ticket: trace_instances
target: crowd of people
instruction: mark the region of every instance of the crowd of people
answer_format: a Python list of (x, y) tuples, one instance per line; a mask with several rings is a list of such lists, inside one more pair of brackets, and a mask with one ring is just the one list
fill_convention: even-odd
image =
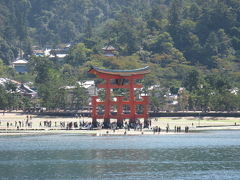
[[(31, 119), (32, 121), (32, 116), (26, 116), (26, 119), (25, 120), (17, 121), (11, 122), (13, 121), (7, 121), (6, 123), (6, 127), (9, 128), (14, 128), (12, 127), (19, 129), (25, 127), (30, 128), (32, 127), (32, 123)], [(2, 123), (0, 120), (0, 125), (1, 127)]]
[[(160, 126), (157, 126), (153, 127), (153, 133), (155, 134), (156, 133), (160, 133), (162, 130)], [(174, 131), (175, 133), (179, 133), (183, 131), (181, 131), (181, 126), (174, 126)], [(165, 131), (167, 134), (170, 130), (169, 124), (168, 123), (165, 130)], [(189, 126), (185, 126), (184, 132), (187, 133), (189, 132)]]
[[(0, 126), (5, 127), (8, 129), (52, 129), (73, 130), (84, 130), (101, 129), (107, 126), (103, 123), (105, 122), (97, 122), (97, 126), (93, 126), (93, 124), (92, 123), (88, 121), (84, 121), (84, 117), (82, 116), (76, 115), (70, 120), (58, 121), (60, 120), (47, 120), (39, 121), (39, 118), (36, 122), (35, 120), (37, 119), (30, 116), (28, 114), (24, 120), (12, 121), (5, 121), (4, 126), (1, 121), (0, 119)], [(141, 121), (137, 119), (134, 123), (128, 121), (128, 120), (124, 119), (120, 128), (118, 122), (113, 122), (109, 123), (107, 127), (115, 132), (115, 130), (120, 129), (125, 129), (125, 132), (130, 131), (130, 129), (132, 129), (136, 131), (143, 131), (144, 128), (146, 128), (145, 124), (141, 123)], [(167, 124), (166, 128), (163, 128), (163, 129), (159, 126), (151, 127), (152, 123), (149, 119), (148, 125), (148, 129), (153, 131), (154, 135), (156, 133), (161, 133), (159, 132), (164, 131), (168, 133), (169, 131), (173, 132), (173, 131), (177, 133), (182, 131), (180, 126), (175, 126), (174, 129), (170, 129), (169, 124)], [(184, 130), (185, 133), (189, 132), (189, 128), (187, 125)]]

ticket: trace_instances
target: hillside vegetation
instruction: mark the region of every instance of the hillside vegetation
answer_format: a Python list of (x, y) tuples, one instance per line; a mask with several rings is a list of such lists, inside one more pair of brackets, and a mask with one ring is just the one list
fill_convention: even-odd
[[(181, 102), (179, 109), (197, 109), (236, 110), (239, 106), (239, 93), (233, 93), (233, 89), (239, 88), (240, 66), (239, 60), (240, 52), (240, 0), (234, 0), (120, 0), (40, 0), (0, 0), (0, 60), (0, 73), (2, 77), (9, 77), (22, 81), (33, 80), (43, 99), (48, 100), (51, 93), (63, 85), (72, 85), (79, 80), (92, 78), (86, 72), (91, 65), (114, 69), (130, 69), (150, 65), (151, 72), (144, 81), (145, 86), (159, 85), (163, 89), (169, 90), (173, 94), (178, 94)], [(69, 43), (73, 44), (67, 57), (61, 62), (44, 58), (31, 57), (33, 44), (43, 48), (47, 46), (55, 47), (63, 43)], [(15, 73), (7, 67), (17, 56), (19, 49), (23, 49), (25, 58), (29, 58), (29, 74), (23, 76)], [(111, 45), (118, 49), (115, 57), (103, 57), (102, 46)], [(151, 100), (153, 108), (161, 106), (161, 100)], [(188, 91), (178, 92), (179, 87), (183, 87)], [(158, 94), (163, 92), (154, 92)]]

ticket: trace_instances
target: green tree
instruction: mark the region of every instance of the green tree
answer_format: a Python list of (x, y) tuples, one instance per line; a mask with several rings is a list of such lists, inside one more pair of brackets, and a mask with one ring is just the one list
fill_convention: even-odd
[(190, 20), (197, 21), (201, 16), (201, 12), (202, 14), (201, 9), (201, 8), (198, 4), (193, 2), (187, 12), (188, 14), (186, 15), (192, 19)]
[(169, 10), (169, 18), (168, 16), (169, 22), (169, 31), (171, 35), (173, 38), (174, 42), (175, 42), (177, 47), (180, 47), (178, 40), (180, 29), (180, 25), (182, 18), (183, 7), (182, 0), (174, 0), (171, 5), (170, 9)]
[(13, 60), (16, 56), (17, 53), (16, 48), (15, 48), (9, 44), (4, 40), (0, 37), (0, 59), (2, 59), (4, 63), (4, 64), (9, 65), (12, 60), (13, 62)]
[(60, 88), (62, 84), (61, 83), (61, 76), (58, 70), (49, 68), (47, 72), (46, 71), (48, 79), (46, 82), (37, 85), (38, 87), (39, 96), (41, 97), (43, 101), (43, 105), (48, 108), (51, 109), (56, 109), (54, 108), (58, 107), (58, 101), (59, 99), (57, 97), (59, 93), (58, 93)]
[(239, 100), (238, 96), (228, 91), (220, 93), (216, 93), (212, 96), (211, 101), (212, 102), (211, 105), (212, 106), (211, 108), (217, 111), (233, 111), (238, 109), (239, 107)]
[(182, 111), (188, 110), (189, 102), (189, 94), (184, 90), (180, 90), (182, 91), (179, 91), (178, 101), (179, 105), (179, 109)]
[(192, 92), (190, 91), (196, 90), (200, 88), (200, 75), (198, 71), (194, 70), (193, 70), (188, 73), (186, 75), (185, 79), (183, 81), (183, 85), (182, 83), (183, 87), (185, 87), (188, 91)]
[(5, 110), (7, 107), (8, 103), (7, 98), (7, 94), (5, 89), (4, 86), (0, 85), (0, 109)]
[(22, 102), (21, 107), (22, 110), (26, 110), (32, 107), (33, 103), (31, 102), (31, 98), (24, 96), (21, 97), (21, 104)]
[(69, 92), (64, 88), (62, 87), (58, 87), (55, 92), (56, 92), (55, 97), (55, 103), (56, 101), (55, 107), (57, 108), (66, 110), (68, 103), (67, 105), (68, 101), (68, 97), (67, 97)]
[(150, 107), (151, 111), (155, 111), (156, 112), (160, 110), (164, 110), (164, 108), (166, 104), (166, 98), (165, 96), (167, 92), (167, 90), (165, 89), (155, 88), (157, 89), (154, 89), (149, 92), (150, 96), (148, 97), (150, 97), (149, 102), (150, 100), (149, 105), (149, 109)]
[(166, 32), (159, 34), (160, 35), (154, 37), (150, 37), (150, 38), (151, 39), (145, 40), (144, 44), (144, 48), (148, 50), (148, 51), (152, 51), (154, 53), (166, 53), (168, 54), (172, 52), (172, 50), (174, 47), (172, 38), (168, 32)]
[(218, 51), (220, 55), (220, 57), (224, 57), (223, 58), (234, 54), (234, 50), (231, 43), (231, 40), (225, 32), (224, 29), (220, 29), (217, 33), (219, 43), (218, 41)]
[(89, 95), (87, 91), (84, 87), (80, 87), (77, 83), (77, 85), (73, 92), (73, 97), (75, 104), (75, 108), (77, 109), (81, 109), (82, 107), (87, 105), (88, 103), (88, 101)]
[(36, 77), (35, 82), (41, 84), (42, 84), (49, 81), (50, 80), (49, 73), (49, 69), (54, 67), (53, 63), (47, 58), (45, 57), (31, 57), (30, 62), (29, 60), (28, 68), (32, 73), (36, 74)]
[(10, 72), (10, 68), (8, 66), (4, 65), (2, 60), (0, 58), (0, 77), (9, 77), (10, 75), (9, 70)]
[(73, 46), (70, 50), (69, 54), (66, 59), (67, 63), (68, 63), (74, 66), (79, 65), (81, 65), (86, 62), (90, 59), (90, 56), (92, 51), (90, 49), (86, 48), (84, 44), (82, 43), (78, 43), (77, 45)]

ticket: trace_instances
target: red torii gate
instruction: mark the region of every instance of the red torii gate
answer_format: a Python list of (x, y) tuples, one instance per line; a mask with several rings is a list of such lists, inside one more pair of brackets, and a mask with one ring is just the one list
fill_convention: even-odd
[[(92, 96), (92, 123), (95, 127), (97, 123), (97, 119), (104, 119), (104, 127), (108, 129), (110, 122), (110, 118), (117, 119), (118, 126), (123, 126), (123, 119), (129, 119), (129, 123), (135, 123), (137, 118), (144, 118), (144, 126), (148, 126), (148, 96), (141, 96), (143, 100), (141, 101), (136, 101), (134, 95), (134, 88), (142, 88), (142, 84), (136, 84), (135, 81), (137, 79), (143, 79), (145, 74), (150, 73), (148, 66), (143, 68), (130, 70), (121, 70), (101, 69), (93, 66), (88, 72), (92, 74), (95, 74), (97, 78), (104, 79), (106, 83), (100, 84), (96, 87), (101, 88), (105, 88), (106, 92), (106, 97), (105, 101), (97, 101), (98, 96)], [(124, 96), (117, 96), (117, 101), (112, 101), (110, 97), (110, 93), (112, 88), (129, 88), (130, 96), (129, 100), (124, 101)], [(97, 105), (103, 105), (105, 110), (103, 116), (97, 113)], [(142, 114), (136, 114), (136, 105), (143, 105), (144, 109)], [(130, 105), (130, 114), (123, 114), (123, 105)], [(111, 105), (117, 105), (117, 114), (115, 115), (111, 114)], [(124, 84), (124, 80), (128, 80), (128, 84)], [(112, 83), (112, 80), (115, 80), (116, 83)]]

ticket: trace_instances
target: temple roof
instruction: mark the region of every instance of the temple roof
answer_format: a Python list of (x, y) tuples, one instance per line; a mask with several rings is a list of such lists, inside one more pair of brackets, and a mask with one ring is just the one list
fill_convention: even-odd
[(17, 59), (17, 60), (12, 63), (15, 64), (27, 64), (29, 62), (27, 60), (23, 59)]
[(90, 70), (87, 72), (91, 72), (90, 73), (94, 71), (105, 74), (115, 75), (124, 76), (129, 76), (133, 75), (146, 74), (150, 73), (149, 66), (147, 66), (143, 68), (128, 70), (119, 70), (107, 69), (103, 69), (93, 66), (92, 66)]
[(110, 45), (111, 46), (106, 46), (102, 48), (103, 50), (110, 51), (114, 51), (116, 49), (114, 47)]

